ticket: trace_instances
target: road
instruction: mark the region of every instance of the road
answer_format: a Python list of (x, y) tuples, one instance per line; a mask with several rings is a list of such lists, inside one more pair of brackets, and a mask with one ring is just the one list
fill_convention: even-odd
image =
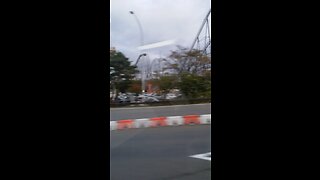
[(128, 119), (149, 118), (161, 116), (177, 116), (190, 115), (194, 115), (211, 114), (211, 103), (209, 104), (195, 104), (187, 105), (165, 106), (149, 107), (145, 107), (119, 108), (110, 108), (110, 120), (113, 121)]
[(196, 125), (194, 126), (160, 127), (160, 128), (133, 129), (114, 131), (110, 131), (110, 164), (111, 180), (124, 180), (128, 179), (133, 180), (140, 180), (144, 179), (151, 180), (206, 180), (211, 179), (211, 161), (207, 160), (189, 157), (193, 155), (211, 152), (211, 125)]

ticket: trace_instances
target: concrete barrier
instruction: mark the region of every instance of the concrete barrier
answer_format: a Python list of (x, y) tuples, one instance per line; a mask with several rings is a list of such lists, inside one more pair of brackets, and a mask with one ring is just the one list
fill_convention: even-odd
[(200, 118), (200, 123), (203, 124), (211, 124), (211, 114), (207, 114), (205, 115), (201, 115)]
[(116, 130), (120, 130), (132, 128), (139, 128), (160, 127), (174, 126), (187, 125), (206, 125), (211, 124), (211, 114), (205, 114), (203, 115), (194, 115), (178, 116), (158, 117), (150, 118), (136, 119), (132, 119), (115, 121), (111, 121), (110, 124), (110, 131)]

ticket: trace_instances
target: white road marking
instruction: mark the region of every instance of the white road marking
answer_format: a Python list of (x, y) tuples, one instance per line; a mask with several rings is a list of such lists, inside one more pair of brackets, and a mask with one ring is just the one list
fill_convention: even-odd
[(190, 156), (189, 157), (201, 159), (211, 161), (211, 152), (207, 153), (201, 154), (198, 154)]
[(180, 105), (176, 105), (166, 106), (162, 106), (146, 107), (136, 107), (120, 108), (110, 108), (110, 110), (118, 110), (133, 109), (144, 109), (148, 108), (146, 109), (153, 108), (163, 108), (172, 107), (170, 108), (177, 107), (190, 106), (194, 106), (207, 105), (211, 105), (211, 103), (207, 103), (203, 104), (196, 104)]

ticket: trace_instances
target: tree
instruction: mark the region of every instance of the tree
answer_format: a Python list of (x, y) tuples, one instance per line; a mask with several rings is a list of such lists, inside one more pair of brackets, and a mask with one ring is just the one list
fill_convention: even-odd
[(185, 73), (181, 75), (181, 81), (180, 81), (178, 86), (181, 91), (185, 97), (186, 96), (188, 98), (207, 98), (211, 97), (211, 79), (208, 79), (207, 77), (194, 74), (186, 73)]
[(174, 75), (170, 75), (172, 76), (164, 76), (160, 77), (160, 79), (158, 81), (159, 85), (159, 89), (165, 94), (169, 93), (171, 89), (177, 88), (177, 77)]
[(192, 98), (211, 97), (211, 57), (205, 54), (198, 50), (191, 50), (178, 46), (178, 50), (172, 51), (168, 58), (166, 61), (166, 68), (176, 75), (175, 81), (179, 83), (176, 84), (184, 96), (188, 98)]
[(133, 82), (132, 80), (128, 89), (128, 91), (134, 93), (139, 94), (141, 91), (141, 80), (133, 80)]
[(130, 85), (132, 80), (137, 72), (136, 66), (132, 66), (128, 58), (126, 58), (124, 54), (118, 51), (113, 50), (115, 51), (110, 51), (110, 89), (113, 89), (114, 93), (117, 94), (117, 91), (124, 92), (126, 92)]
[(201, 75), (208, 70), (211, 69), (211, 58), (200, 51), (198, 50), (189, 50), (180, 46), (178, 46), (178, 50), (174, 51), (173, 50), (169, 56), (169, 59), (166, 60), (166, 65), (167, 65), (166, 69), (170, 69), (173, 70), (176, 74), (180, 75), (184, 73), (189, 73), (194, 74)]

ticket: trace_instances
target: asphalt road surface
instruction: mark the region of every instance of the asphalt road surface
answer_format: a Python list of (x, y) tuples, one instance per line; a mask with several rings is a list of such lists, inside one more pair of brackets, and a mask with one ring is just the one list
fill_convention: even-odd
[(113, 180), (207, 180), (211, 179), (211, 161), (197, 158), (189, 157), (198, 154), (211, 152), (211, 125), (195, 125), (193, 126), (161, 127), (157, 128), (135, 129), (130, 129), (114, 131), (110, 131), (110, 179)]
[(149, 107), (145, 107), (119, 108), (110, 108), (110, 120), (113, 121), (128, 119), (149, 118), (161, 116), (177, 116), (190, 115), (194, 115), (211, 114), (211, 103), (209, 104), (195, 104), (187, 105), (165, 106)]

